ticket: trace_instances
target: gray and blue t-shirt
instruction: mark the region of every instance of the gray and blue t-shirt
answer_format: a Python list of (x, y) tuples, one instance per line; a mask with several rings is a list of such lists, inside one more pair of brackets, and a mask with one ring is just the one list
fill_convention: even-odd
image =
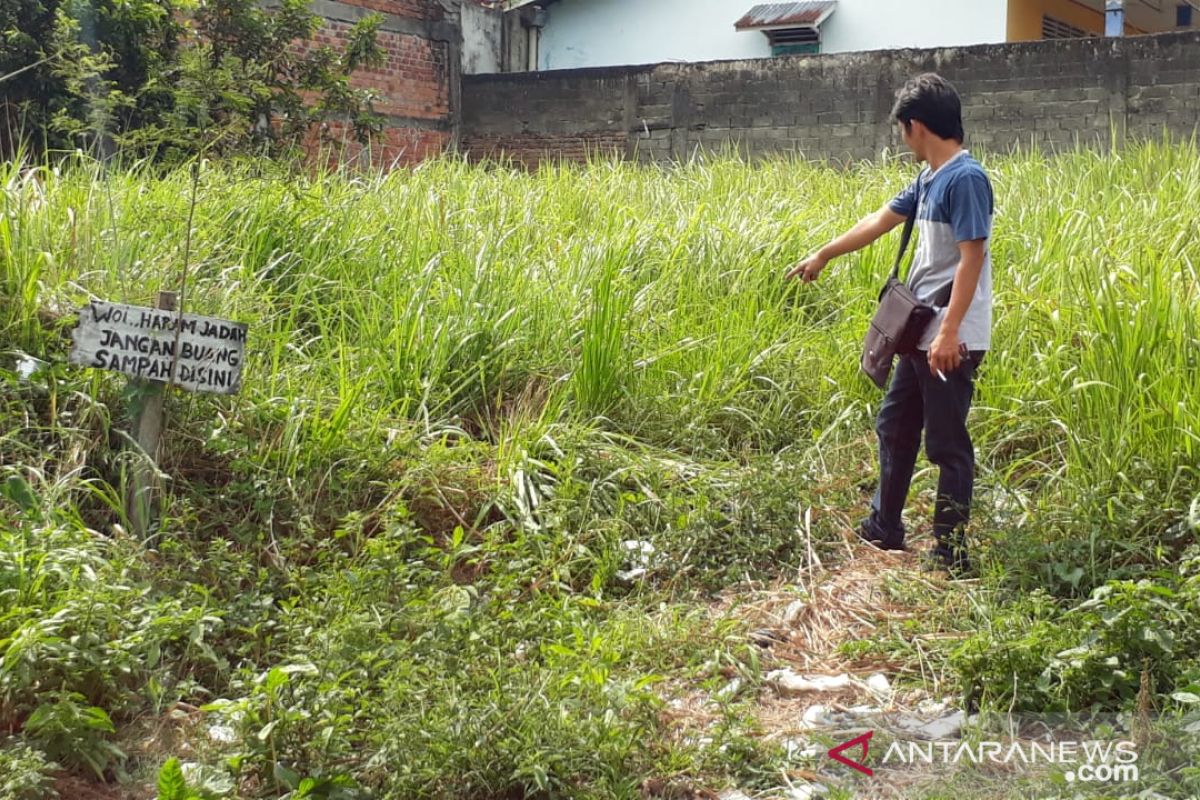
[[(919, 237), (907, 283), (919, 300), (927, 303), (954, 278), (960, 259), (959, 242), (991, 238), (994, 201), (990, 182), (981, 165), (964, 149), (934, 171), (925, 168), (915, 181), (897, 195), (889, 204), (890, 209), (907, 217), (920, 196), (916, 222)], [(973, 299), (960, 325), (959, 338), (970, 350), (989, 350), (992, 313), (992, 269), (989, 242), (985, 242), (983, 267)], [(929, 349), (945, 314), (945, 307), (939, 307), (937, 316), (918, 345), (921, 350)]]

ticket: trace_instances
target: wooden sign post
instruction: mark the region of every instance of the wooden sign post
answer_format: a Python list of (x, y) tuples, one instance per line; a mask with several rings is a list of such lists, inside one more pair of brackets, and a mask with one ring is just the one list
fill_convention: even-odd
[[(164, 382), (155, 380), (144, 381), (137, 378), (131, 378), (129, 383), (141, 389), (139, 400), (134, 410), (131, 426), (131, 432), (140, 452), (134, 464), (132, 479), (126, 487), (126, 506), (135, 534), (141, 539), (145, 539), (153, 518), (157, 516), (156, 499), (158, 495), (156, 466), (159, 460), (159, 448), (163, 424)], [(165, 311), (175, 311), (177, 299), (175, 292), (159, 291), (157, 307)]]
[(118, 371), (130, 376), (138, 400), (133, 412), (132, 437), (138, 448), (139, 456), (125, 494), (127, 514), (137, 536), (144, 539), (156, 513), (157, 466), (163, 427), (164, 388), (171, 384), (187, 390), (232, 394), (239, 390), (247, 331), (247, 325), (198, 315), (177, 313), (175, 292), (159, 292), (157, 309), (96, 301), (82, 308), (69, 360), (74, 365)]

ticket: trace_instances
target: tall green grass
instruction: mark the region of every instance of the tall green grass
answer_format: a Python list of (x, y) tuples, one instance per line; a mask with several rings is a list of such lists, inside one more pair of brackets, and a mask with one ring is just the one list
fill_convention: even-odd
[[(267, 163), (204, 164), (199, 182), (186, 310), (249, 322), (251, 335), (241, 394), (232, 398), (175, 394), (169, 399), (168, 502), (150, 562), (120, 532), (121, 377), (63, 367), (70, 311), (93, 297), (145, 303), (180, 280), (192, 176), (85, 164), (0, 169), (0, 459), (8, 498), (0, 508), (0, 690), (16, 716), (105, 709), (126, 726), (149, 704), (227, 698), (245, 729), (241, 784), (281, 794), (299, 763), (312, 775), (345, 774), (394, 796), (529, 793), (632, 797), (640, 775), (703, 774), (762, 781), (774, 756), (741, 740), (732, 721), (720, 741), (745, 757), (663, 742), (651, 686), (660, 672), (731, 665), (752, 677), (752, 654), (684, 609), (747, 577), (780, 576), (809, 558), (799, 522), (808, 512), (815, 546), (830, 557), (874, 474), (871, 418), (881, 396), (856, 370), (861, 335), (896, 242), (889, 239), (838, 262), (813, 286), (784, 282), (788, 265), (899, 191), (915, 170), (899, 162), (835, 170), (794, 160), (701, 159), (673, 170), (606, 162), (545, 167), (535, 174), (447, 158), (385, 175), (295, 173)], [(1193, 218), (1200, 192), (1200, 155), (1194, 145), (1153, 141), (1110, 153), (1026, 154), (986, 160), (999, 200), (993, 242), (997, 321), (972, 420), (981, 471), (974, 536), (985, 569), (979, 642), (1002, 648), (1046, 607), (1020, 605), (1029, 589), (1045, 590), (1060, 611), (1110, 580), (1167, 580), (1194, 539), (1200, 441), (1200, 249)], [(957, 656), (964, 686), (998, 675), (989, 703), (1010, 701), (1013, 668), (971, 650)], [(1091, 674), (1027, 696), (1119, 705), (1127, 695)], [(621, 582), (625, 539), (651, 540), (659, 553), (644, 583)], [(1192, 680), (1183, 650), (1130, 650), (1174, 665), (1158, 674), (1163, 694)], [(125, 647), (69, 639), (99, 618)], [(53, 695), (26, 666), (41, 653), (56, 670)], [(12, 371), (19, 353), (51, 365), (27, 381)], [(927, 502), (933, 474), (920, 471), (913, 495)]]
[[(606, 420), (606, 427), (653, 443), (722, 458), (744, 447), (776, 451), (804, 442), (857, 406), (861, 423), (878, 397), (854, 373), (861, 325), (893, 241), (845, 259), (815, 287), (790, 286), (779, 278), (787, 263), (883, 201), (909, 177), (900, 164), (842, 172), (781, 160), (750, 168), (736, 161), (698, 162), (676, 173), (609, 164), (547, 168), (533, 176), (445, 160), (385, 176), (286, 176), (261, 165), (207, 168), (198, 200), (193, 310), (250, 321), (254, 339), (240, 411), (293, 405), (283, 419), (294, 475), (349, 441), (382, 440), (389, 425), (480, 425), (487, 436), (513, 398), (530, 395), (554, 408), (554, 422)], [(1108, 155), (1081, 152), (1049, 161), (1032, 154), (991, 163), (1000, 203), (993, 249), (998, 290), (995, 352), (989, 362), (977, 420), (984, 465), (1009, 470), (1023, 458), (1043, 458), (1082, 498), (1137, 496), (1141, 471), (1184, 490), (1195, 486), (1197, 246), (1188, 211), (1200, 193), (1194, 148), (1154, 143)], [(23, 176), (11, 165), (3, 179), (4, 336), (12, 348), (53, 356), (53, 343), (37, 324), (38, 309), (68, 310), (93, 295), (143, 302), (177, 282), (190, 192), (185, 172), (152, 179), (135, 171), (99, 176), (84, 166)]]

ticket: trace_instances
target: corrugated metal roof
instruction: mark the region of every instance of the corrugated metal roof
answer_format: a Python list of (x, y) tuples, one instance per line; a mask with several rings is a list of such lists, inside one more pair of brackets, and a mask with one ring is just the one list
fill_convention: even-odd
[(770, 3), (755, 5), (740, 19), (735, 24), (736, 29), (743, 30), (785, 26), (817, 26), (832, 13), (836, 6), (836, 0), (820, 0), (816, 1), (781, 3)]

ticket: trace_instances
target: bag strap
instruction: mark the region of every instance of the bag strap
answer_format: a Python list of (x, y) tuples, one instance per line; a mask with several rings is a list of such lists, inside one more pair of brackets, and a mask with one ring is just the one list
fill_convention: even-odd
[[(898, 279), (902, 260), (910, 242), (920, 201), (921, 191), (920, 175), (916, 180), (917, 194), (912, 208), (907, 218), (902, 232), (900, 245), (891, 274), (892, 279)], [(931, 299), (933, 305), (940, 306), (947, 306), (952, 293), (953, 285), (953, 279)]]
[(891, 279), (898, 279), (901, 264), (905, 253), (909, 245), (914, 227), (917, 211), (919, 207), (921, 187), (919, 175), (916, 181), (916, 196), (911, 210), (907, 217), (902, 233), (900, 245), (891, 274)]
[(952, 280), (931, 299), (931, 304), (940, 307), (944, 307), (948, 305), (953, 289), (954, 281)]

